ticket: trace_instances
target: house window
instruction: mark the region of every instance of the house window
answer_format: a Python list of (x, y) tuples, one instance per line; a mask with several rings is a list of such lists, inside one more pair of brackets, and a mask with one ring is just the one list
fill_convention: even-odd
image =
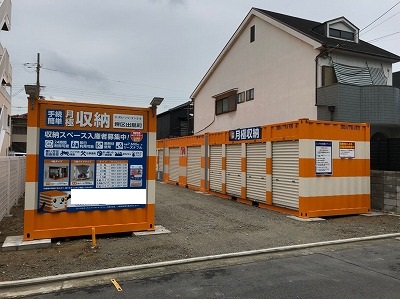
[(337, 83), (337, 79), (335, 73), (334, 68), (330, 66), (322, 66), (322, 86), (328, 86)]
[(250, 43), (254, 42), (255, 40), (255, 25), (253, 25), (252, 27), (251, 25), (250, 32)]
[(354, 33), (346, 31), (335, 29), (330, 27), (329, 32), (330, 37), (341, 38), (341, 39), (352, 40), (354, 41)]
[(246, 93), (246, 101), (250, 101), (254, 99), (254, 88), (247, 90)]
[(242, 93), (238, 93), (237, 96), (237, 103), (241, 103), (245, 102), (245, 92), (240, 92)]
[(234, 111), (236, 111), (236, 106), (237, 108), (236, 101), (236, 94), (233, 94), (233, 95), (219, 99), (216, 100), (216, 115), (218, 115)]

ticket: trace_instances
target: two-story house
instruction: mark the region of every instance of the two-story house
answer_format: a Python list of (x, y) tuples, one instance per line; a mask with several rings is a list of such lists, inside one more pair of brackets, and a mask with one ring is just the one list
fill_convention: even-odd
[(360, 30), (344, 16), (321, 23), (256, 8), (252, 8), (190, 96), (194, 103), (194, 133), (201, 133), (249, 127), (304, 118), (323, 120), (358, 122), (367, 122), (371, 124), (371, 137), (375, 134), (383, 134), (389, 138), (400, 137), (400, 109), (399, 88), (392, 87), (392, 64), (400, 61), (400, 57), (360, 39)]
[[(11, 96), (12, 74), (12, 68), (10, 62), (9, 55), (6, 49), (0, 44), (0, 116), (0, 156), (4, 156), (8, 155), (11, 142), (11, 122), (10, 124), (11, 116), (10, 118), (11, 110)], [(11, 0), (2, 0), (0, 3), (0, 32), (6, 31), (10, 31), (11, 9)]]

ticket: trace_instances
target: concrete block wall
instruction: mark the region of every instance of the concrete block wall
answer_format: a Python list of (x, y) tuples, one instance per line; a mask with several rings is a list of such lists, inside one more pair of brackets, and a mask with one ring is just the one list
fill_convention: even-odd
[(400, 213), (400, 171), (385, 171), (371, 170), (371, 208), (387, 212)]

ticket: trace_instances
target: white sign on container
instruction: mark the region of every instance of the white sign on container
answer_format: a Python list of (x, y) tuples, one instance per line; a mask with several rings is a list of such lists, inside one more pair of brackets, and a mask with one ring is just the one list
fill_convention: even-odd
[(317, 175), (332, 175), (332, 142), (330, 141), (315, 141), (315, 170)]

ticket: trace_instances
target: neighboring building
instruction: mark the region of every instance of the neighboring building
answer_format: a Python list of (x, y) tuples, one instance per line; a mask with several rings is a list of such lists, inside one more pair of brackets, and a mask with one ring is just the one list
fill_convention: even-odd
[(392, 87), (392, 64), (400, 61), (400, 57), (394, 54), (359, 39), (359, 29), (343, 16), (321, 23), (268, 11), (253, 7), (191, 95), (194, 105), (194, 133), (201, 133), (250, 127), (305, 118), (312, 119), (370, 123), (372, 130), (371, 135), (379, 133), (391, 138), (400, 137), (399, 88)]
[(26, 114), (16, 115), (11, 116), (11, 153), (16, 154), (22, 154), (26, 153), (27, 141), (27, 112)]
[(157, 115), (157, 139), (160, 139), (193, 135), (193, 106), (191, 100), (181, 105), (177, 106)]
[[(0, 44), (0, 78), (1, 82), (0, 91), (0, 156), (5, 156), (9, 154), (10, 142), (11, 142), (10, 133), (10, 125), (11, 103), (12, 70), (10, 62), (9, 55), (6, 49)], [(3, 31), (10, 31), (11, 9), (11, 0), (0, 0), (0, 34), (4, 34)]]
[(393, 81), (392, 85), (396, 87), (400, 88), (400, 71), (393, 73)]

